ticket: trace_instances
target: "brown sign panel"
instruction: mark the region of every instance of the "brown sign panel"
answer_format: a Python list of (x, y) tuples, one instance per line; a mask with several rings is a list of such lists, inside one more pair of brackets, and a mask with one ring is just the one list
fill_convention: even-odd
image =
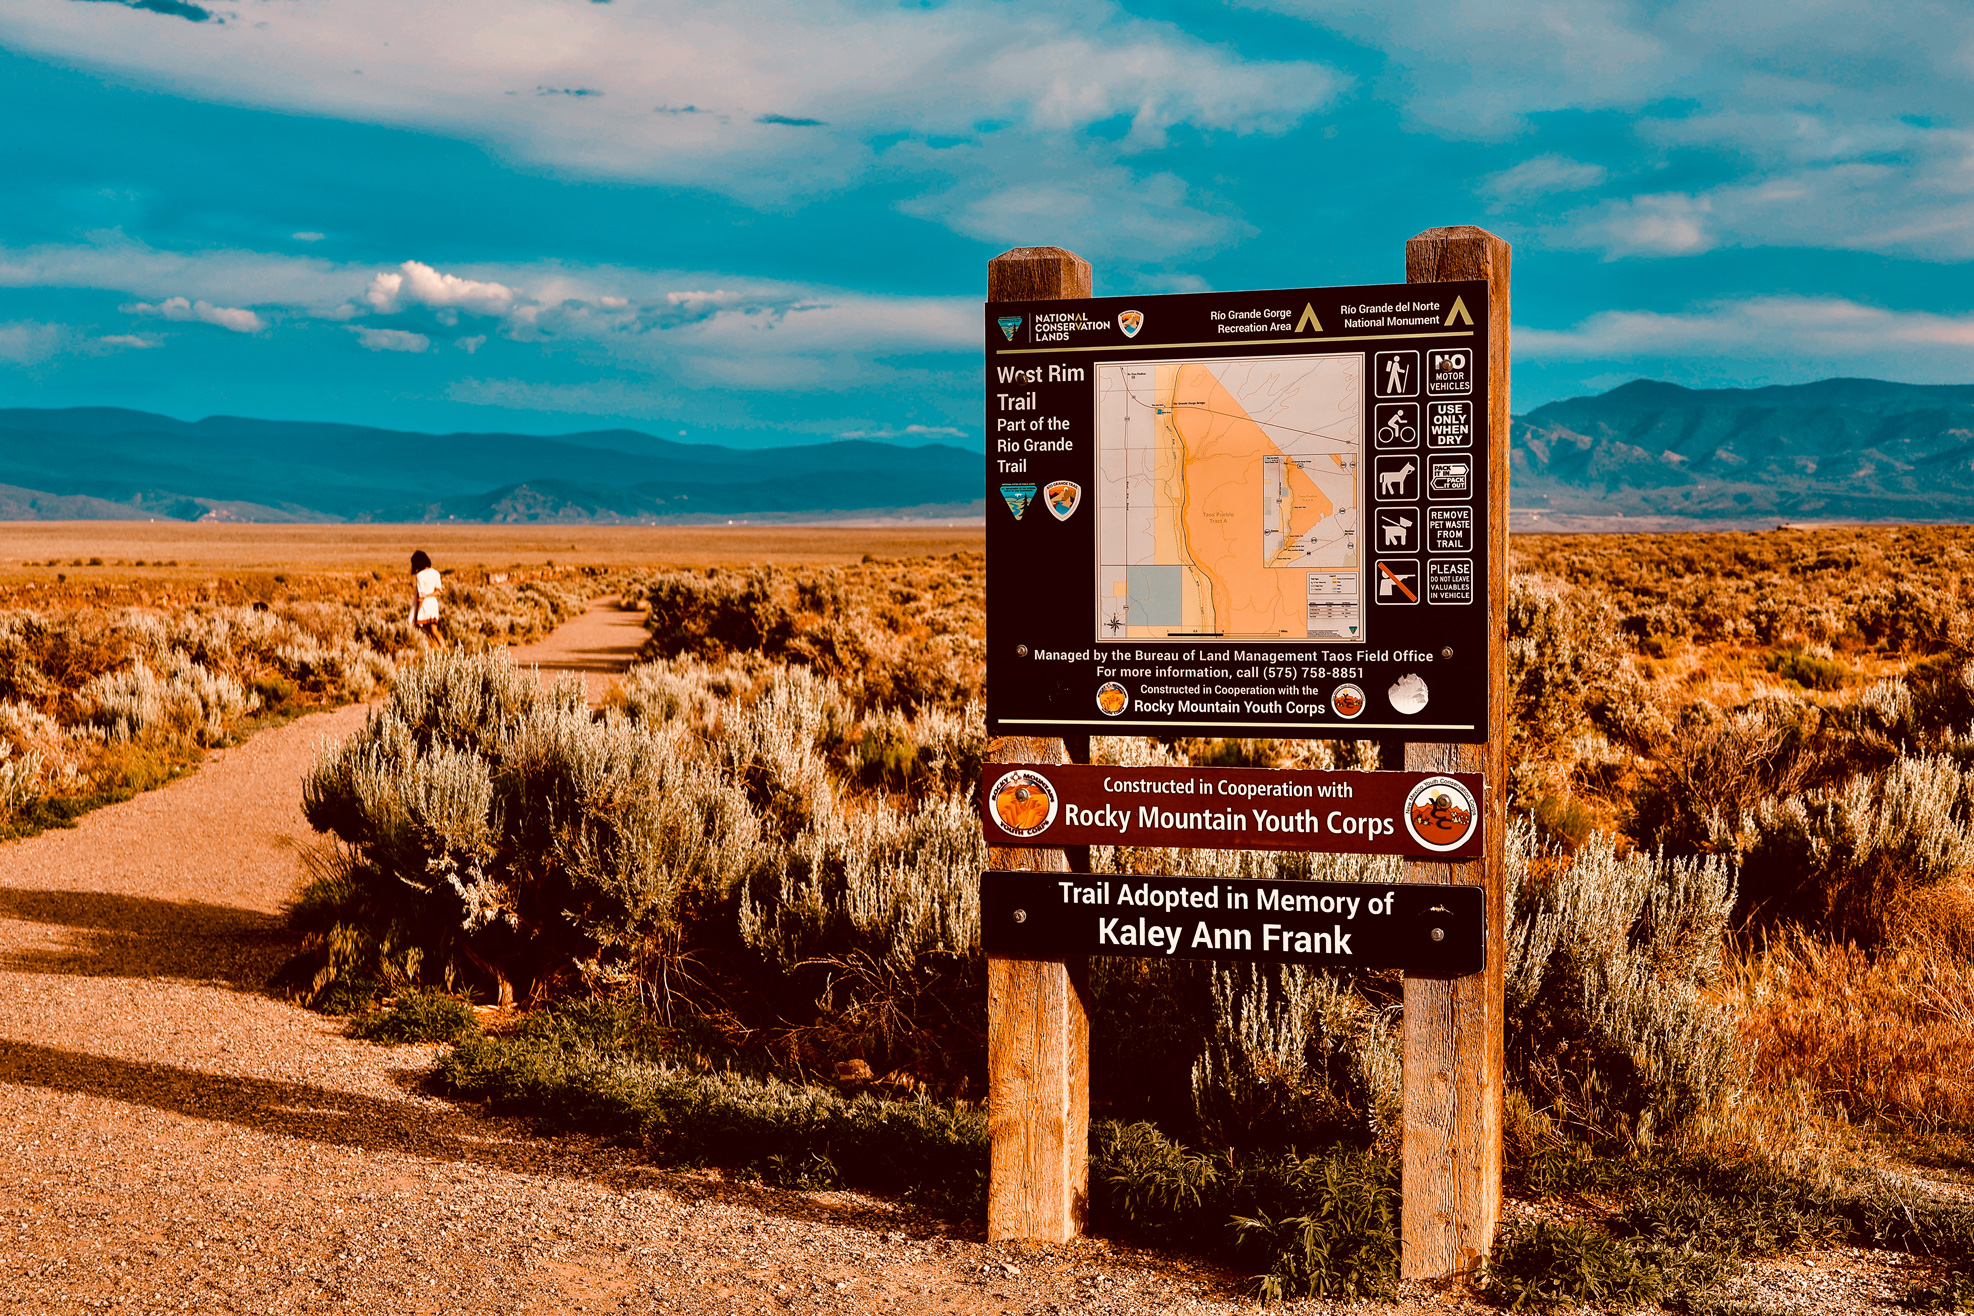
[(1357, 970), (1397, 969), (1419, 976), (1453, 977), (1478, 972), (1485, 964), (1486, 924), (1484, 894), (1480, 887), (1411, 883), (1314, 882), (995, 870), (983, 873), (981, 893), (982, 949), (991, 956), (1024, 959), (1063, 959), (1102, 955), (1299, 964)]
[(1220, 849), (1254, 849), (1401, 855), (1452, 860), (1478, 858), (1482, 852), (1481, 779), (1479, 775), (1078, 765), (998, 764), (987, 767), (978, 803), (989, 844), (1020, 846), (1112, 845)]

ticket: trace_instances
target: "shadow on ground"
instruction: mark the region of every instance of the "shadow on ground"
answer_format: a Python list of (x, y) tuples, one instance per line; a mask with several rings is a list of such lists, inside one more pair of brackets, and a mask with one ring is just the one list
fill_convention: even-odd
[[(258, 911), (195, 901), (174, 901), (101, 892), (0, 888), (0, 971), (92, 977), (163, 977), (206, 981), (221, 980), (256, 991), (299, 943), (277, 916)], [(7, 923), (67, 929), (70, 935), (54, 943), (4, 927)]]

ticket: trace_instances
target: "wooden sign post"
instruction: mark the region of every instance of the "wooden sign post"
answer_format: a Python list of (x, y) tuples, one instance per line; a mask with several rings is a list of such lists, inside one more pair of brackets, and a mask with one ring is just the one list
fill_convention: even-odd
[[(1087, 959), (1055, 960), (990, 957), (988, 965), (988, 1109), (991, 1137), (988, 1233), (990, 1240), (1027, 1239), (1061, 1244), (1081, 1234), (1088, 1210), (1089, 1030), (1087, 1011)], [(1091, 266), (1061, 247), (1016, 248), (989, 261), (988, 301), (1086, 298), (1092, 295)], [(989, 740), (984, 762), (1069, 763), (1069, 748), (1061, 738), (1005, 736)], [(1023, 849), (989, 846), (988, 866), (998, 870), (1070, 871), (1069, 857), (1062, 849)], [(1088, 735), (1080, 737), (1080, 759), (1088, 759)]]
[(1491, 1248), (1500, 1208), (1504, 1050), (1506, 763), (1506, 608), (1508, 588), (1510, 244), (1477, 226), (1428, 229), (1406, 243), (1407, 282), (1485, 280), (1488, 285), (1487, 435), (1487, 501), (1481, 532), (1488, 537), (1486, 560), (1488, 741), (1476, 744), (1409, 743), (1403, 761), (1410, 771), (1478, 773), (1483, 779), (1484, 857), (1464, 863), (1411, 860), (1405, 873), (1409, 881), (1475, 885), (1483, 889), (1489, 930), (1485, 967), (1480, 973), (1453, 979), (1407, 976), (1404, 982), (1402, 1168), (1402, 1277), (1435, 1278), (1474, 1271)]
[[(1509, 246), (1479, 228), (1432, 229), (1407, 243), (1407, 284), (1093, 299), (1089, 265), (1059, 248), (1018, 248), (990, 261), (987, 317), (989, 538), (1002, 555), (988, 584), (989, 730), (982, 812), (991, 842), (981, 910), (989, 970), (989, 1238), (1064, 1242), (1082, 1231), (1088, 1205), (1088, 955), (1141, 954), (1405, 970), (1402, 1275), (1419, 1279), (1469, 1273), (1487, 1257), (1498, 1218), (1502, 1153), (1509, 291)], [(1088, 843), (1099, 842), (1406, 855), (1406, 882), (1386, 886), (1219, 881), (1201, 878), (1047, 880), (1010, 874), (1088, 872)], [(1096, 733), (1380, 738), (1388, 776), (1169, 769), (1079, 769)]]

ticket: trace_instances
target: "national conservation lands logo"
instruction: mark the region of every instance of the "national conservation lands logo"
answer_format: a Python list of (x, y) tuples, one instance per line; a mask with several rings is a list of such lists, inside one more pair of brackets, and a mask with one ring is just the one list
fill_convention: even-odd
[(1111, 681), (1099, 686), (1096, 698), (1099, 709), (1108, 716), (1119, 716), (1129, 707), (1130, 699), (1128, 691), (1119, 682)]
[(1050, 482), (1044, 488), (1045, 504), (1052, 515), (1059, 521), (1066, 521), (1079, 507), (1082, 494), (1081, 486), (1073, 481), (1059, 480)]
[(1043, 775), (1031, 769), (1020, 769), (1004, 774), (995, 782), (989, 794), (990, 811), (999, 826), (1011, 836), (1026, 837), (1041, 833), (1054, 821), (1058, 807), (1055, 788)]
[(1145, 317), (1141, 311), (1133, 309), (1121, 312), (1118, 317), (1117, 322), (1119, 328), (1127, 338), (1135, 338), (1144, 325)]
[(1478, 825), (1478, 809), (1473, 796), (1464, 785), (1451, 777), (1433, 776), (1418, 782), (1407, 794), (1404, 811), (1404, 822), (1411, 838), (1430, 852), (1447, 852), (1456, 850), (1466, 843)]
[(1012, 342), (1023, 321), (1023, 317), (1019, 316), (998, 317), (997, 322), (1008, 341)]
[(1002, 484), (1000, 491), (1015, 519), (1020, 520), (1036, 495), (1038, 486), (1034, 484)]

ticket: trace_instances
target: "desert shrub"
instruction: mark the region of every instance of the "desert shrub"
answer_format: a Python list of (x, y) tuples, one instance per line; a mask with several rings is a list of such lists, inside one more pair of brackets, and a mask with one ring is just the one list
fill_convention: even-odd
[(144, 736), (184, 736), (203, 746), (222, 742), (230, 724), (260, 704), (233, 677), (209, 670), (183, 650), (174, 650), (163, 673), (157, 674), (141, 659), (130, 668), (97, 677), (82, 690), (78, 702), (88, 710), (91, 724), (104, 728), (114, 739), (129, 740)]
[(1519, 826), (1510, 837), (1506, 996), (1508, 1068), (1520, 1086), (1563, 1121), (1589, 1135), (1644, 1143), (1672, 1132), (1724, 1099), (1736, 1083), (1734, 1016), (1711, 997), (1725, 978), (1722, 948), (1734, 897), (1733, 878), (1722, 861), (1621, 854), (1609, 836), (1595, 836), (1568, 859), (1535, 849), (1529, 829)]
[(1508, 607), (1508, 665), (1510, 761), (1517, 766), (1514, 803), (1527, 808), (1540, 784), (1540, 762), (1554, 758), (1570, 738), (1588, 726), (1588, 708), (1596, 692), (1612, 677), (1620, 662), (1617, 628), (1609, 606), (1592, 594), (1558, 582), (1517, 576), (1511, 580)]
[(1822, 652), (1796, 645), (1773, 651), (1763, 658), (1764, 666), (1781, 680), (1791, 681), (1808, 690), (1833, 691), (1842, 688), (1850, 674), (1844, 664), (1835, 660), (1826, 647)]
[(956, 554), (949, 558), (870, 562), (848, 567), (716, 569), (661, 573), (645, 581), (641, 594), (649, 608), (650, 654), (659, 657), (695, 656), (709, 661), (747, 653), (809, 668), (839, 681), (858, 706), (912, 708), (940, 705), (959, 706), (981, 694), (984, 677), (984, 561), (978, 554)]
[(1333, 977), (1305, 968), (1238, 964), (1212, 967), (1210, 980), (1214, 1008), (1211, 1031), (1191, 1076), (1197, 1125), (1207, 1145), (1267, 1149), (1385, 1142), (1396, 1135), (1401, 1095), (1399, 1043), (1392, 1020)]
[(456, 1043), (480, 1032), (477, 1019), (470, 1005), (457, 997), (425, 990), (414, 990), (399, 994), (386, 1009), (359, 1015), (349, 1026), (349, 1036), (386, 1044), (425, 1043)]
[(1974, 798), (1965, 769), (1943, 757), (1898, 758), (1882, 773), (1855, 776), (1839, 787), (1761, 800), (1751, 811), (1735, 921), (1739, 926), (1767, 930), (1787, 924), (1818, 930), (1838, 940), (1875, 945), (1885, 938), (1896, 901), (1904, 891), (1935, 885), (1974, 869), (1974, 833), (1969, 830)]
[[(545, 974), (576, 966), (605, 981), (620, 975), (676, 924), (678, 900), (688, 890), (726, 891), (739, 879), (754, 842), (756, 824), (742, 794), (698, 757), (681, 752), (680, 731), (591, 718), (573, 682), (545, 693), (502, 654), (436, 653), (405, 674), (362, 731), (322, 755), (305, 784), (304, 809), (311, 824), (349, 846), (352, 907), (376, 944), (397, 946), (398, 971), (413, 979), (489, 979), (503, 1001)], [(317, 950), (335, 954), (331, 938)]]
[(1634, 792), (1629, 830), (1641, 843), (1674, 853), (1736, 854), (1743, 844), (1746, 821), (1764, 799), (1790, 795), (1802, 785), (1813, 764), (1808, 748), (1818, 716), (1815, 710), (1787, 699), (1765, 699), (1725, 713), (1704, 702), (1687, 706), (1672, 732), (1655, 748), (1658, 764)]

